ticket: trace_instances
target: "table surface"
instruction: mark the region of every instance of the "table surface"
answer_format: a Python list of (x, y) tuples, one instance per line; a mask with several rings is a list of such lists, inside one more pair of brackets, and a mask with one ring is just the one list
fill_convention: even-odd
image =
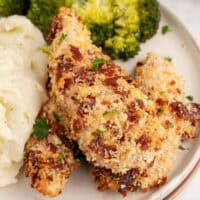
[[(188, 28), (196, 40), (200, 45), (200, 0), (159, 0), (177, 15)], [(200, 168), (197, 173), (189, 184), (176, 199), (177, 200), (200, 200)]]

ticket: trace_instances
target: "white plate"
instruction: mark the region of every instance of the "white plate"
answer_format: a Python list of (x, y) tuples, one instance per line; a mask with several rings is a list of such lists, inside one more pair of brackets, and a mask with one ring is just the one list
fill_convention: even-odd
[[(187, 30), (177, 18), (163, 6), (161, 6), (162, 14), (160, 29), (155, 37), (142, 46), (142, 49), (140, 53), (136, 58), (132, 59), (125, 63), (119, 62), (119, 64), (125, 68), (128, 72), (133, 73), (133, 67), (137, 61), (145, 57), (146, 53), (151, 51), (166, 56), (172, 57), (178, 72), (183, 76), (186, 81), (186, 94), (194, 96), (196, 102), (200, 102), (200, 93), (199, 89), (200, 85), (200, 51), (199, 49), (190, 35)], [(200, 133), (198, 138), (184, 145), (189, 148), (189, 151), (181, 151), (177, 152), (177, 161), (174, 165), (173, 171), (169, 176), (168, 183), (159, 189), (157, 190), (146, 193), (133, 193), (128, 195), (124, 200), (160, 200), (164, 198), (178, 186), (190, 172), (200, 158), (200, 150), (199, 146), (200, 140)], [(80, 168), (71, 175), (69, 182), (66, 186), (63, 194), (53, 200), (94, 200), (117, 200), (123, 198), (118, 194), (110, 191), (102, 193), (97, 191), (90, 172), (88, 168)], [(19, 183), (0, 189), (0, 200), (34, 200), (38, 198), (42, 200), (46, 200), (51, 198), (44, 197), (30, 187), (30, 180), (26, 178), (21, 174), (19, 178)], [(167, 23), (172, 28), (173, 32), (163, 35), (161, 33), (161, 27)]]

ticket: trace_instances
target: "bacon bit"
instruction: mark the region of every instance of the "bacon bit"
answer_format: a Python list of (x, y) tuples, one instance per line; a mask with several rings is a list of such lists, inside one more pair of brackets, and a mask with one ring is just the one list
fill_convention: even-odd
[(70, 49), (72, 53), (73, 58), (78, 61), (80, 61), (84, 58), (83, 57), (78, 48), (74, 46), (72, 46), (71, 44)]
[(169, 84), (172, 86), (176, 84), (176, 81), (174, 80), (172, 80)]
[(181, 133), (181, 142), (183, 142), (189, 139), (191, 139), (191, 137), (189, 133), (185, 131), (182, 135)]
[(116, 76), (117, 77), (114, 77), (108, 78), (104, 80), (104, 84), (108, 86), (113, 86), (114, 87), (118, 86), (117, 80), (120, 78)]
[(178, 88), (176, 89), (177, 93), (181, 94), (181, 90)]
[(73, 80), (71, 79), (65, 79), (64, 88), (65, 89), (70, 89), (71, 85), (73, 84)]
[(75, 75), (75, 82), (80, 83), (86, 83), (90, 86), (94, 85), (95, 81), (95, 76), (92, 74), (95, 72), (92, 72), (86, 69), (82, 68), (82, 69), (78, 71)]
[(75, 119), (74, 118), (73, 125), (74, 131), (77, 132), (81, 131), (83, 127), (83, 123), (81, 119), (79, 118)]
[(76, 94), (70, 98), (74, 101), (74, 102), (78, 104), (80, 102), (77, 97), (77, 94)]
[(56, 36), (56, 32), (57, 33), (62, 30), (62, 26), (59, 19), (55, 17), (51, 25), (50, 31), (47, 37), (47, 41), (52, 42)]
[(96, 98), (90, 95), (88, 95), (86, 99), (84, 100), (86, 101), (81, 102), (79, 106), (78, 113), (79, 114), (83, 117), (84, 115), (89, 113), (89, 110), (92, 110), (94, 107), (96, 103)]
[(54, 133), (58, 135), (61, 135), (65, 133), (65, 127), (57, 122), (55, 121), (48, 120), (49, 123), (48, 124), (50, 130)]
[(131, 123), (132, 122), (138, 123), (139, 121), (139, 117), (135, 112), (134, 110), (128, 110), (127, 113), (128, 119)]
[(104, 158), (109, 158), (107, 159), (113, 158), (114, 154), (115, 150), (116, 152), (116, 147), (114, 145), (110, 145), (104, 144), (102, 140), (100, 135), (96, 134), (96, 132), (93, 134), (97, 135), (97, 138), (92, 140), (89, 146), (90, 149), (98, 154), (99, 154)]
[(132, 122), (138, 123), (140, 117), (139, 116), (136, 112), (138, 108), (137, 105), (136, 101), (134, 101), (129, 104), (127, 113), (128, 119), (131, 123)]
[(183, 103), (179, 102), (174, 102), (170, 104), (170, 106), (172, 110), (172, 112), (176, 112), (174, 113), (176, 114), (178, 118), (188, 120), (190, 120), (190, 114), (187, 108)]
[[(140, 175), (140, 172), (138, 168), (134, 168), (130, 170), (125, 173), (127, 174), (121, 175), (120, 180), (120, 186), (124, 185), (123, 186), (125, 187), (120, 187), (119, 192), (124, 196), (126, 196), (128, 191), (132, 192), (136, 191), (139, 187), (138, 188), (139, 184), (138, 185), (138, 186), (133, 183), (135, 183), (135, 179)], [(118, 174), (117, 176), (119, 176)]]
[(143, 100), (139, 99), (136, 99), (136, 101), (140, 109), (144, 109), (145, 107)]
[(81, 17), (79, 15), (77, 18), (78, 22), (80, 22), (81, 21)]
[(54, 144), (50, 143), (48, 145), (50, 149), (50, 150), (52, 153), (56, 153), (57, 149), (57, 148)]
[(148, 150), (149, 147), (151, 142), (152, 141), (150, 137), (145, 135), (142, 135), (140, 138), (135, 140), (136, 142), (136, 144), (140, 144), (141, 151), (142, 150), (146, 151), (144, 150)]
[(122, 77), (129, 83), (132, 83), (133, 82), (133, 78), (129, 75), (127, 76)]
[(125, 97), (128, 98), (129, 92), (130, 91), (119, 90), (121, 89), (117, 88), (114, 90), (115, 93), (121, 95), (124, 100)]
[(171, 124), (173, 123), (168, 120), (166, 120), (164, 124), (164, 127), (167, 129), (175, 127), (173, 126), (175, 125)]
[(135, 66), (139, 67), (144, 65), (144, 63), (140, 61), (136, 63), (138, 64)]
[(113, 61), (109, 61), (109, 64), (105, 65), (104, 64), (102, 68), (100, 68), (101, 73), (102, 72), (107, 76), (111, 77), (115, 75), (116, 73), (116, 66), (114, 62)]
[(167, 104), (167, 101), (162, 100), (164, 99), (158, 98), (156, 101), (157, 105), (161, 106), (165, 106), (163, 105)]
[(148, 165), (148, 169), (149, 168), (153, 167), (155, 160), (154, 158)]
[(101, 103), (104, 105), (110, 106), (111, 104), (111, 102), (106, 100), (103, 100)]
[(62, 76), (63, 71), (64, 72), (68, 72), (73, 68), (74, 64), (73, 64), (71, 59), (69, 58), (64, 59), (64, 56), (63, 55), (57, 58), (59, 60), (58, 63), (58, 67), (56, 68), (57, 72), (56, 74), (56, 78), (57, 82)]

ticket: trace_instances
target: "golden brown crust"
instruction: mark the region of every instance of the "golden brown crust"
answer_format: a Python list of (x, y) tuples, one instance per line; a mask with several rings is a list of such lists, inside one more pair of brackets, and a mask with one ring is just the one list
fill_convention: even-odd
[(55, 105), (51, 103), (53, 102), (48, 102), (43, 108), (38, 118), (45, 117), (48, 121), (48, 125), (49, 131), (48, 136), (39, 142), (33, 134), (26, 145), (25, 152), (25, 172), (26, 176), (32, 178), (32, 186), (36, 189), (41, 193), (52, 197), (60, 194), (72, 171), (77, 167), (78, 163), (74, 158), (71, 148), (64, 145), (59, 136), (64, 135), (64, 130), (62, 125), (61, 125), (53, 119), (52, 109)]
[[(167, 88), (167, 94), (163, 96), (154, 89), (160, 85), (156, 82), (153, 86), (149, 88), (145, 81), (151, 81), (151, 76), (142, 77), (148, 70), (143, 73), (143, 68), (138, 69), (135, 83), (127, 73), (122, 70), (108, 57), (103, 54), (101, 50), (92, 44), (89, 33), (85, 27), (70, 9), (61, 8), (52, 26), (50, 37), (53, 42), (51, 46), (51, 53), (49, 65), (49, 70), (51, 81), (50, 99), (56, 100), (53, 104), (61, 119), (61, 123), (65, 130), (63, 135), (69, 139), (76, 141), (89, 162), (95, 167), (94, 172), (95, 180), (98, 185), (100, 190), (110, 189), (120, 192), (125, 195), (129, 191), (141, 190), (145, 191), (152, 187), (157, 187), (166, 181), (166, 177), (171, 170), (176, 156), (176, 151), (180, 143), (180, 139), (183, 131), (191, 135), (195, 135), (196, 126), (199, 119), (199, 106), (194, 106), (182, 104), (182, 109), (176, 109), (173, 103), (182, 102), (183, 94), (182, 79), (177, 75), (170, 77), (158, 79), (168, 81), (163, 83), (166, 90)], [(155, 66), (154, 70), (160, 70), (155, 61), (147, 59), (148, 66)], [(181, 114), (183, 109), (189, 113), (186, 117)], [(153, 58), (159, 59), (162, 64), (164, 58), (153, 56)], [(65, 173), (67, 177), (71, 171), (65, 168)], [(161, 67), (161, 75), (165, 76), (165, 71)], [(173, 77), (181, 82), (174, 83)], [(96, 65), (97, 59), (102, 61)], [(168, 66), (164, 65), (164, 69)], [(69, 154), (67, 158), (71, 158)], [(173, 74), (172, 71), (168, 74)]]

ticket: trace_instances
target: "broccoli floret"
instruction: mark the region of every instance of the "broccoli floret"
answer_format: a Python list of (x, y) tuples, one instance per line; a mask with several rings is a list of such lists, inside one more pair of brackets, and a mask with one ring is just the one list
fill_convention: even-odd
[(61, 6), (65, 5), (65, 0), (31, 0), (30, 3), (30, 8), (28, 12), (27, 16), (43, 33), (45, 37), (47, 36), (49, 31), (50, 31), (51, 22), (54, 15), (56, 15), (57, 11)]
[(81, 18), (84, 24), (88, 27), (91, 32), (92, 42), (98, 46), (103, 46), (105, 41), (113, 35), (114, 31), (114, 24), (113, 22), (114, 18), (112, 10), (112, 5), (110, 0), (88, 0), (84, 3), (79, 3), (75, 2), (72, 7)]
[(26, 14), (26, 12), (28, 8), (29, 4), (29, 0), (0, 0), (0, 16), (7, 16), (17, 14), (19, 15)]
[(138, 0), (113, 0), (113, 4), (114, 22), (115, 27), (114, 29), (114, 33), (113, 37), (109, 38), (105, 41), (104, 48), (107, 53), (113, 58), (115, 59), (117, 58), (121, 58), (125, 60), (136, 55), (139, 51), (140, 23), (138, 8)]
[(70, 7), (74, 9), (77, 15), (81, 17), (82, 22), (86, 25), (91, 32), (92, 42), (98, 46), (100, 46), (113, 58), (120, 58), (125, 60), (136, 55), (140, 49), (140, 43), (145, 41), (153, 36), (157, 31), (160, 19), (160, 15), (159, 6), (157, 0), (53, 0), (49, 1), (45, 0), (31, 0), (28, 16), (34, 24), (38, 26), (46, 37), (49, 31), (52, 18), (56, 13), (59, 7), (64, 6)]
[(158, 3), (156, 0), (139, 0), (139, 7), (140, 25), (140, 29), (141, 33), (140, 40), (141, 42), (145, 42), (146, 40), (151, 38), (157, 31), (159, 26), (160, 18), (159, 4)]

